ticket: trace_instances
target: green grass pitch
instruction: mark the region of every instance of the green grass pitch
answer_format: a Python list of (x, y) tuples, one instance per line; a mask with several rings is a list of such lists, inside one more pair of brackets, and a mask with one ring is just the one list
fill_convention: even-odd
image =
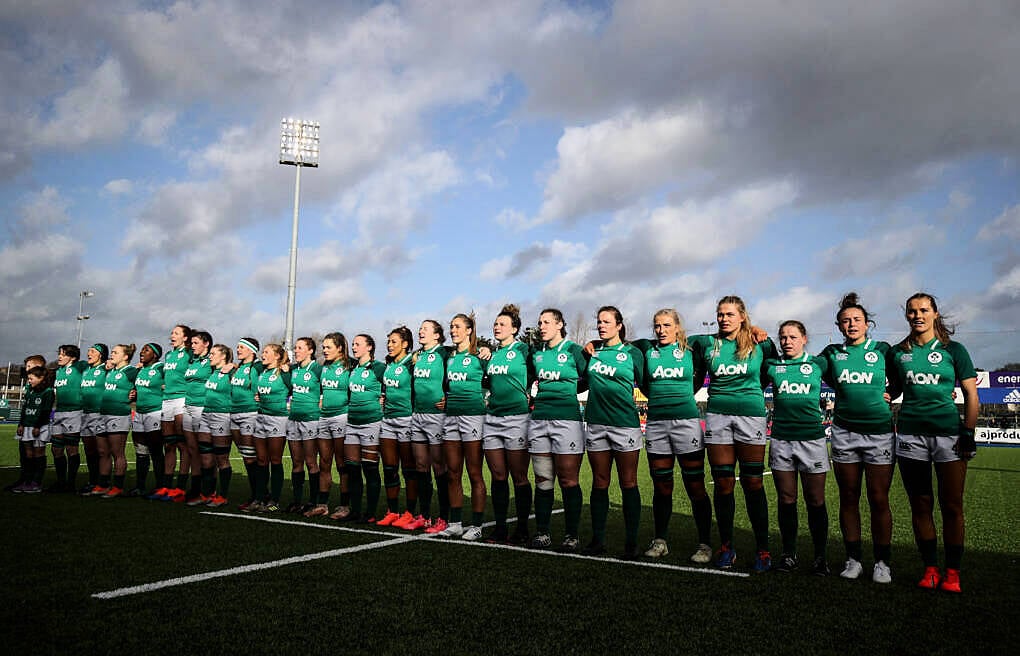
[[(983, 448), (969, 470), (965, 503), (968, 531), (961, 596), (914, 589), (921, 568), (913, 543), (907, 503), (898, 478), (893, 483), (894, 540), (892, 585), (811, 576), (806, 569), (793, 575), (718, 576), (710, 569), (689, 568), (686, 560), (696, 540), (689, 505), (678, 485), (668, 556), (657, 562), (624, 563), (615, 559), (586, 559), (510, 548), (410, 537), (404, 531), (373, 528), (353, 531), (329, 521), (274, 515), (266, 521), (238, 514), (233, 504), (218, 512), (135, 499), (105, 500), (64, 495), (0, 494), (3, 576), (0, 621), (8, 627), (6, 653), (15, 654), (277, 653), (396, 654), (426, 653), (559, 654), (786, 653), (951, 654), (1008, 652), (1018, 639), (1020, 588), (1020, 449)], [(754, 546), (738, 486), (736, 547), (739, 557), (736, 573), (746, 573)], [(0, 426), (0, 485), (16, 478), (17, 452), (11, 425)], [(829, 477), (830, 562), (836, 570), (844, 557), (837, 522), (836, 485)], [(651, 483), (643, 471), (641, 543), (651, 539)], [(609, 522), (610, 550), (622, 550), (623, 529), (617, 489)], [(778, 548), (774, 492), (768, 479), (774, 548)], [(800, 553), (811, 553), (802, 506)], [(562, 515), (553, 515), (554, 544), (562, 537)], [(865, 543), (866, 575), (870, 573), (870, 543)], [(587, 498), (581, 539), (587, 542)], [(95, 597), (110, 591), (124, 596)], [(167, 587), (140, 588), (158, 582)]]

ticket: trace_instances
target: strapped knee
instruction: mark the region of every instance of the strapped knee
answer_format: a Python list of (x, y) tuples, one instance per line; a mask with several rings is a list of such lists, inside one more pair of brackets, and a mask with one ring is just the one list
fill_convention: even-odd
[(227, 445), (215, 445), (213, 448), (213, 453), (218, 456), (229, 455), (231, 446)]
[(651, 476), (654, 483), (672, 483), (674, 479), (674, 472), (673, 468), (652, 469)]
[(213, 454), (214, 450), (213, 444), (209, 442), (199, 442), (198, 446), (198, 450), (200, 454), (204, 455)]
[(681, 467), (681, 475), (684, 482), (688, 483), (704, 481), (705, 475), (705, 470), (703, 465), (695, 468), (689, 468)]
[(400, 487), (399, 468), (396, 466), (384, 465), (383, 471), (385, 487), (389, 488)]
[(735, 465), (711, 465), (711, 474), (714, 479), (731, 478), (735, 478)]
[(257, 458), (257, 453), (256, 448), (252, 445), (244, 446), (240, 445), (237, 447), (240, 454), (243, 458)]
[(553, 490), (554, 468), (552, 458), (540, 457), (533, 458), (533, 469), (535, 474), (536, 484), (536, 488), (540, 490)]
[(764, 474), (764, 462), (760, 461), (740, 461), (740, 472), (742, 477), (762, 479)]
[(142, 456), (147, 457), (151, 454), (147, 445), (140, 443), (134, 445), (136, 455), (142, 457)]

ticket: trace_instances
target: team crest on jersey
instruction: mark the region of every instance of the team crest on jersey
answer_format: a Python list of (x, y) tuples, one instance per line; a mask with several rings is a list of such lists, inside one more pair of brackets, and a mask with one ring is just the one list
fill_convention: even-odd
[(156, 374), (156, 370), (154, 369), (150, 369), (148, 373), (149, 376), (151, 377), (155, 375)]
[(539, 354), (535, 356), (535, 362), (537, 363), (541, 363), (543, 360), (543, 356), (540, 354)]
[(466, 366), (465, 367), (470, 365), (471, 361), (470, 357), (467, 356), (463, 358), (462, 362), (462, 366)]
[[(845, 353), (837, 353), (835, 359), (838, 361), (845, 361), (849, 359), (849, 354)], [(865, 356), (867, 360), (867, 358), (870, 353), (869, 354)]]
[(122, 378), (122, 374), (121, 373), (117, 373), (115, 377), (115, 380), (119, 380)]
[(276, 374), (272, 374), (269, 378), (270, 383), (271, 382), (274, 382), (277, 378), (278, 377)]
[(879, 358), (878, 353), (870, 351), (865, 354), (864, 359), (869, 363), (873, 364), (877, 362)]
[(369, 372), (366, 368), (366, 370), (364, 370), (361, 377), (364, 379), (369, 377)]
[(427, 362), (431, 363), (434, 362), (436, 357), (434, 353), (430, 353), (427, 357)]
[(72, 371), (72, 367), (70, 366), (69, 366), (65, 368), (65, 374), (70, 375)]
[(619, 362), (623, 362), (627, 360), (627, 355), (624, 353), (618, 353), (615, 359)]
[(656, 350), (654, 350), (649, 353), (649, 358), (652, 359), (659, 359), (660, 357), (660, 353)]
[(306, 372), (303, 377), (304, 380), (307, 381), (311, 379), (311, 375), (310, 372)]
[(929, 353), (927, 357), (928, 361), (933, 364), (939, 364), (943, 359), (942, 354), (936, 351), (934, 351)]
[(800, 366), (800, 372), (805, 375), (810, 375), (812, 372), (812, 365), (808, 364), (805, 363)]
[(93, 377), (98, 377), (100, 374), (101, 373), (99, 369), (96, 369), (93, 374), (95, 376)]
[(395, 370), (395, 374), (397, 375), (401, 375), (402, 374), (404, 370), (402, 366), (398, 366)]
[(515, 350), (511, 350), (509, 351), (508, 351), (506, 356), (507, 360), (511, 360), (515, 358), (516, 358), (517, 354)]
[(41, 404), (42, 400), (42, 399), (37, 397), (35, 400), (35, 404), (37, 405)]
[(673, 354), (674, 358), (679, 359), (683, 358), (683, 350), (678, 347), (673, 349)]
[(566, 363), (568, 358), (567, 354), (565, 353), (560, 353), (557, 357), (557, 361), (561, 364)]

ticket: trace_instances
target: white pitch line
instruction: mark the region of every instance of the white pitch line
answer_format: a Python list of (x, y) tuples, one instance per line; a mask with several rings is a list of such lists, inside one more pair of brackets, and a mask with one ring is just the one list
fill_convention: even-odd
[(242, 566), (181, 577), (140, 585), (121, 588), (115, 590), (97, 593), (90, 596), (97, 599), (110, 599), (137, 594), (224, 577), (248, 573), (348, 554), (381, 548), (417, 539), (419, 536), (406, 536), (357, 546), (337, 549)]
[(368, 534), (376, 536), (385, 535), (390, 535), (387, 533), (382, 533), (377, 530), (355, 528), (346, 526), (325, 524), (307, 522), (290, 520), (246, 514), (227, 513), (210, 511), (203, 511), (199, 514), (215, 517), (240, 519), (288, 525), (292, 526), (297, 525), (328, 530), (333, 530), (347, 532)]

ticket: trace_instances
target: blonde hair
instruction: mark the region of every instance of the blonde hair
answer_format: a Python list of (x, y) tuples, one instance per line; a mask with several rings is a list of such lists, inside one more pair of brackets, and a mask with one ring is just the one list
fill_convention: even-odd
[(265, 346), (265, 348), (273, 351), (277, 355), (279, 360), (277, 366), (280, 367), (289, 363), (289, 357), (285, 349), (281, 344), (274, 343), (270, 343)]
[(114, 348), (121, 348), (124, 352), (128, 363), (131, 361), (137, 349), (135, 343), (129, 344), (117, 344)]
[(722, 304), (732, 304), (736, 306), (742, 319), (742, 323), (736, 334), (736, 350), (737, 356), (741, 359), (747, 359), (754, 350), (755, 344), (751, 329), (751, 322), (743, 300), (739, 296), (733, 295), (728, 295), (720, 299), (717, 303), (717, 313)]
[(477, 354), (478, 350), (477, 345), (477, 332), (475, 327), (475, 323), (473, 315), (471, 316), (461, 313), (457, 313), (451, 320), (451, 324), (458, 319), (461, 319), (470, 330), (470, 334), (468, 347), (468, 351), (472, 354)]
[(686, 332), (684, 328), (682, 320), (677, 311), (673, 308), (662, 308), (653, 314), (653, 331), (654, 329), (654, 320), (659, 316), (669, 316), (674, 322), (678, 329), (678, 342), (681, 349), (686, 350), (688, 347), (688, 341)]

